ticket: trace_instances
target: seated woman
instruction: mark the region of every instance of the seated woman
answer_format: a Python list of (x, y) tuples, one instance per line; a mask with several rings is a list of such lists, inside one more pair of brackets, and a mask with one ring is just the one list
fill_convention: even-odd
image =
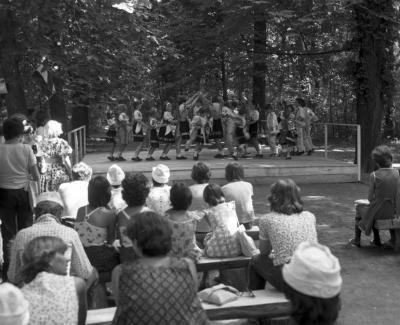
[(73, 181), (61, 184), (58, 190), (64, 203), (63, 218), (67, 218), (76, 219), (78, 209), (83, 206), (88, 205), (88, 198), (87, 194), (88, 184), (92, 176), (92, 168), (83, 162), (79, 162), (72, 167), (72, 175)]
[(114, 211), (107, 208), (109, 202), (111, 197), (111, 188), (110, 184), (106, 178), (102, 176), (97, 176), (89, 182), (88, 191), (88, 198), (89, 204), (83, 207), (78, 210), (77, 219), (75, 226), (90, 262), (100, 272), (104, 272), (111, 271), (118, 262), (117, 251), (110, 245), (114, 242), (115, 236), (115, 231), (116, 217)]
[(111, 187), (111, 198), (108, 206), (116, 213), (120, 212), (120, 211), (128, 206), (122, 197), (122, 188), (121, 184), (125, 176), (124, 171), (116, 164), (112, 164), (114, 165), (110, 166), (107, 172), (107, 179), (110, 183)]
[(300, 190), (293, 180), (288, 179), (278, 181), (271, 186), (271, 192), (268, 198), (272, 211), (260, 219), (259, 224), (259, 241), (260, 255), (254, 256), (249, 265), (249, 288), (253, 290), (263, 289), (267, 281), (278, 290), (282, 292), (283, 284), (281, 270), (283, 265), (288, 262), (299, 244), (304, 241), (308, 241), (317, 242), (316, 221), (315, 216), (311, 213), (303, 210), (303, 206), (300, 195)]
[(211, 226), (211, 232), (207, 234), (204, 240), (205, 254), (210, 257), (232, 257), (240, 255), (242, 253), (238, 235), (238, 219), (236, 213), (234, 202), (226, 202), (222, 191), (219, 185), (215, 184), (209, 184), (204, 190), (204, 199), (210, 207), (209, 209), (205, 211), (207, 218)]
[(29, 324), (33, 325), (76, 324), (81, 325), (85, 324), (86, 316), (86, 286), (85, 281), (80, 278), (71, 276), (67, 276), (67, 269), (68, 259), (66, 258), (67, 246), (61, 239), (57, 237), (44, 236), (35, 238), (26, 245), (23, 255), (24, 267), (21, 272), (21, 278), (25, 284), (22, 289), (25, 298), (29, 303), (30, 318)]
[(195, 214), (188, 212), (188, 208), (190, 207), (192, 200), (191, 192), (185, 184), (181, 183), (175, 183), (172, 187), (170, 197), (172, 208), (166, 212), (166, 217), (168, 220), (172, 230), (172, 247), (170, 253), (171, 256), (182, 257), (188, 257), (195, 261), (201, 257), (202, 253), (201, 249), (196, 245), (195, 231), (197, 223)]
[(252, 199), (253, 193), (253, 187), (251, 183), (244, 181), (244, 170), (242, 166), (238, 163), (229, 163), (225, 169), (225, 177), (228, 183), (222, 187), (222, 191), (227, 202), (231, 201), (235, 201), (236, 207), (236, 213), (240, 223), (244, 225), (246, 229), (250, 229), (252, 226), (252, 222), (255, 218), (255, 216)]
[(153, 185), (146, 200), (146, 204), (148, 208), (156, 212), (161, 215), (164, 215), (167, 210), (171, 208), (170, 198), (170, 194), (171, 186), (167, 185), (170, 177), (170, 170), (166, 165), (160, 164), (152, 168), (152, 177)]
[(338, 317), (341, 305), (340, 298), (340, 294), (342, 283), (342, 279), (340, 273), (340, 265), (338, 259), (332, 255), (328, 247), (316, 243), (304, 242), (299, 244), (289, 263), (284, 265), (282, 271), (284, 283), (284, 291), (286, 298), (290, 300), (292, 306), (291, 317), (292, 323), (296, 325), (333, 325)]
[(117, 214), (117, 236), (120, 242), (121, 247), (119, 249), (121, 261), (137, 258), (132, 249), (132, 243), (127, 233), (127, 228), (129, 221), (133, 218), (135, 214), (146, 211), (150, 211), (150, 208), (145, 207), (145, 203), (150, 190), (148, 179), (141, 173), (134, 174), (132, 173), (127, 173), (122, 183), (122, 197), (128, 206)]
[[(353, 246), (361, 247), (361, 229), (364, 230), (366, 235), (370, 235), (372, 229), (374, 238), (371, 244), (378, 246), (382, 246), (379, 231), (374, 228), (374, 221), (381, 219), (391, 219), (400, 214), (400, 179), (398, 171), (392, 167), (393, 156), (390, 150), (387, 146), (377, 146), (372, 152), (371, 156), (376, 166), (377, 170), (370, 174), (370, 182), (368, 195), (369, 207), (363, 211), (358, 206), (355, 223), (355, 237), (350, 242)], [(391, 240), (386, 244), (393, 247), (395, 240), (395, 230), (390, 230)]]
[(124, 263), (114, 269), (112, 277), (112, 289), (117, 307), (116, 313), (114, 317), (113, 324), (123, 325), (134, 324), (156, 325), (161, 324), (208, 324), (207, 316), (197, 297), (197, 277), (195, 265), (190, 259), (184, 259), (168, 256), (172, 245), (171, 239), (172, 231), (167, 220), (153, 211), (136, 214), (129, 222), (127, 233), (133, 245), (131, 249), (134, 249), (139, 259)]
[[(195, 184), (188, 186), (192, 194), (192, 203), (190, 207), (190, 211), (202, 211), (208, 208), (208, 204), (204, 200), (203, 192), (205, 188), (208, 184), (211, 174), (210, 170), (208, 166), (202, 162), (198, 162), (192, 166), (191, 177), (195, 183)], [(211, 231), (207, 218), (203, 218), (197, 223), (196, 232), (202, 234), (207, 233)]]

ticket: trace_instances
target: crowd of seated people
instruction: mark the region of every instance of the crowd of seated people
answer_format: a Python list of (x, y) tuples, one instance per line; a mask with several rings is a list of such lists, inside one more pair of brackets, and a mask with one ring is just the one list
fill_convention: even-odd
[[(196, 294), (198, 288), (195, 264), (202, 254), (211, 257), (224, 257), (241, 255), (238, 227), (241, 223), (247, 228), (251, 227), (255, 217), (252, 201), (253, 185), (244, 181), (243, 167), (236, 163), (226, 165), (227, 185), (221, 187), (210, 182), (211, 171), (206, 164), (198, 162), (193, 166), (192, 177), (195, 183), (189, 187), (180, 182), (169, 186), (170, 172), (167, 166), (159, 165), (153, 168), (152, 183), (142, 173), (126, 173), (117, 165), (111, 166), (106, 177), (98, 176), (91, 179), (91, 168), (82, 163), (72, 167), (72, 172), (82, 178), (60, 185), (59, 192), (44, 192), (37, 197), (34, 218), (18, 229), (3, 267), (8, 277), (2, 277), (21, 288), (21, 292), (9, 284), (0, 285), (0, 324), (14, 318), (13, 324), (27, 324), (26, 316), (30, 318), (30, 324), (84, 324), (87, 310), (87, 295), (98, 279), (99, 273), (112, 271), (112, 292), (117, 308), (113, 324), (158, 324), (161, 320), (189, 324), (207, 324), (207, 317)], [(249, 266), (249, 289), (263, 289), (268, 283), (286, 295), (292, 302), (292, 317), (296, 324), (333, 324), (339, 314), (341, 281), (339, 263), (326, 246), (318, 244), (315, 215), (304, 210), (299, 188), (292, 180), (279, 180), (272, 185), (268, 197), (271, 211), (259, 219), (259, 255), (253, 257)], [(4, 159), (1, 150), (21, 151), (21, 157), (29, 157), (24, 165), (16, 160), (21, 166), (16, 178), (26, 179), (35, 174), (36, 161), (31, 156), (30, 147), (18, 146), (21, 129), (18, 120), (11, 120), (5, 127), (6, 145), (17, 146), (5, 149), (0, 146), (0, 164), (11, 163)], [(0, 167), (0, 189), (12, 200), (28, 204), (25, 195), (18, 189), (7, 188), (7, 177), (3, 176)], [(11, 296), (22, 301), (20, 310), (3, 311), (4, 307)], [(196, 243), (195, 233), (206, 233), (203, 252)], [(7, 224), (2, 233), (7, 244), (13, 236)], [(72, 202), (70, 195), (85, 200)], [(5, 204), (1, 198), (0, 208), (5, 211)], [(68, 217), (70, 223), (65, 223), (63, 216)], [(28, 215), (28, 207), (21, 215)]]

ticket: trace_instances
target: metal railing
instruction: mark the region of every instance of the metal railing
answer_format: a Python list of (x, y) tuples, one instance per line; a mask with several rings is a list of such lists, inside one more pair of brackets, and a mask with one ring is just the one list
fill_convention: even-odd
[(68, 132), (68, 139), (69, 145), (73, 148), (72, 159), (72, 164), (75, 164), (82, 160), (86, 153), (86, 126), (84, 125), (79, 127)]
[(332, 123), (316, 123), (313, 125), (322, 125), (324, 128), (324, 156), (326, 160), (328, 157), (328, 126), (338, 126), (351, 127), (355, 127), (357, 132), (356, 139), (356, 148), (355, 146), (356, 155), (355, 160), (357, 164), (357, 173), (358, 181), (361, 181), (361, 126), (358, 124), (333, 123)]

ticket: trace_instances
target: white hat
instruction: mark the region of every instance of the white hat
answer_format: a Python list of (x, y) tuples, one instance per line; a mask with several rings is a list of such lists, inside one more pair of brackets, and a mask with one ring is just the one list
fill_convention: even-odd
[(24, 297), (20, 289), (9, 283), (4, 283), (0, 285), (0, 324), (5, 325), (24, 325), (28, 324), (29, 318), (29, 303)]
[(158, 183), (163, 184), (168, 183), (170, 175), (170, 171), (168, 167), (166, 165), (160, 164), (152, 168), (152, 179)]
[(119, 116), (118, 120), (122, 122), (129, 122), (129, 118), (127, 114), (125, 113), (121, 113)]
[(40, 194), (37, 198), (37, 202), (36, 204), (37, 206), (40, 202), (49, 201), (57, 203), (63, 207), (64, 209), (64, 204), (62, 199), (59, 193), (54, 191), (50, 192), (44, 192)]
[(342, 279), (340, 273), (340, 265), (338, 260), (330, 251), (328, 247), (317, 243), (309, 242), (302, 242), (298, 246), (289, 263), (284, 265), (282, 271), (285, 282), (297, 291), (306, 295), (321, 298), (332, 298), (340, 293), (342, 284)]
[(123, 170), (116, 164), (113, 164), (113, 165), (109, 167), (107, 174), (107, 179), (110, 183), (112, 186), (116, 186), (121, 185), (122, 180), (125, 178), (125, 174)]

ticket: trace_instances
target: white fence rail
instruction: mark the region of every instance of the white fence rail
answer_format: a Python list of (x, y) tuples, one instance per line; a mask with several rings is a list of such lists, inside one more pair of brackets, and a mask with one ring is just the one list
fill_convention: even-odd
[(72, 164), (75, 164), (82, 160), (86, 153), (86, 126), (84, 125), (79, 127), (68, 132), (68, 141), (70, 145), (73, 149), (72, 158)]

